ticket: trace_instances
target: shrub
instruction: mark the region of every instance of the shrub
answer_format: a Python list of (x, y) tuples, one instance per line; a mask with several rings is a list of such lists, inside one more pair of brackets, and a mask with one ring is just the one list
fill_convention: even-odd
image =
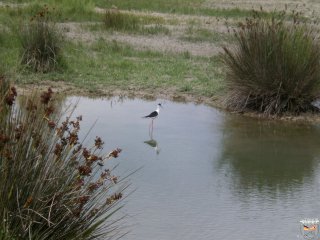
[(53, 99), (53, 93), (50, 88), (39, 96), (34, 94), (15, 104), (17, 92), (14, 87), (10, 87), (4, 78), (0, 78), (0, 87), (0, 145), (0, 169), (1, 173), (0, 182), (0, 238), (6, 240), (41, 239), (110, 239), (119, 233), (118, 224), (109, 217), (122, 206), (117, 205), (122, 196), (122, 190), (126, 187), (123, 182), (119, 185), (117, 177), (113, 175), (111, 171), (103, 167), (103, 161), (118, 156), (120, 149), (116, 149), (107, 154), (102, 153), (103, 142), (100, 138), (96, 138), (92, 147), (84, 147), (79, 142), (78, 135), (80, 128), (81, 116), (73, 120), (69, 116), (63, 121), (59, 119), (61, 115), (58, 106)]
[(224, 47), (224, 52), (222, 59), (226, 68), (226, 74), (227, 86), (229, 94), (226, 100), (227, 106), (236, 110), (255, 110), (268, 115), (273, 114), (281, 114), (287, 112), (296, 114), (310, 110), (315, 110), (311, 103), (317, 97), (320, 78), (320, 48), (314, 28), (306, 23), (298, 21), (297, 15), (292, 18), (292, 21), (288, 21), (283, 14), (279, 14), (275, 17), (271, 18), (263, 18), (256, 14), (243, 23), (239, 24), (239, 28), (234, 31), (236, 41), (234, 48), (228, 47)]
[(47, 72), (55, 70), (61, 62), (62, 58), (62, 36), (59, 31), (56, 27), (54, 23), (50, 21), (50, 13), (47, 6), (40, 11), (28, 22), (24, 25), (22, 30), (19, 34), (19, 39), (21, 43), (22, 47), (22, 52), (21, 63), (36, 72)]
[(138, 30), (140, 27), (139, 17), (131, 14), (123, 13), (116, 9), (107, 9), (105, 13), (103, 21), (105, 26), (107, 29), (118, 30), (130, 30), (128, 31), (134, 30)]

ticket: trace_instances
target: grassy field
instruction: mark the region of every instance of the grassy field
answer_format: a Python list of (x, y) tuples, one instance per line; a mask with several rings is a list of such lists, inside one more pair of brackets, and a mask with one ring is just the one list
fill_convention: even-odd
[[(19, 85), (23, 87), (32, 85), (43, 86), (51, 85), (58, 86), (67, 85), (78, 93), (101, 94), (125, 94), (149, 97), (155, 95), (173, 99), (183, 99), (211, 103), (223, 95), (225, 86), (222, 66), (219, 60), (219, 54), (222, 50), (222, 46), (232, 44), (234, 39), (228, 32), (227, 26), (235, 26), (237, 22), (250, 14), (251, 10), (246, 4), (242, 5), (240, 0), (233, 5), (221, 1), (189, 0), (158, 0), (152, 1), (140, 0), (136, 1), (122, 0), (77, 0), (68, 1), (48, 0), (44, 1), (34, 0), (0, 1), (0, 57), (1, 71), (6, 73)], [(21, 48), (18, 37), (19, 32), (24, 24), (46, 4), (50, 8), (51, 18), (64, 36), (63, 53), (63, 63), (57, 71), (46, 73), (34, 73), (21, 66)], [(273, 1), (266, 3), (262, 1), (256, 1), (251, 4), (255, 9), (260, 9), (259, 3), (265, 4), (267, 10), (262, 12), (266, 16), (270, 16), (270, 5)], [(277, 6), (290, 5), (290, 1), (279, 1)], [(105, 9), (112, 9), (107, 15)]]

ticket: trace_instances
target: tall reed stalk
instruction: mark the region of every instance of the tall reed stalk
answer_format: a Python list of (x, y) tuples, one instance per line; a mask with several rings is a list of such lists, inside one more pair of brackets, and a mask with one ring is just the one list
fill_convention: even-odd
[(85, 147), (79, 141), (78, 134), (80, 130), (81, 117), (61, 119), (62, 114), (59, 105), (54, 98), (53, 90), (49, 89), (40, 95), (34, 94), (16, 102), (17, 90), (9, 84), (5, 77), (0, 77), (0, 84), (0, 220), (0, 240), (22, 239), (38, 240), (49, 239), (55, 240), (60, 239), (110, 239), (121, 234), (120, 226), (113, 215), (121, 206), (119, 204), (122, 197), (122, 191), (128, 186), (111, 173), (113, 172), (104, 166), (108, 159), (118, 157), (121, 150), (116, 149), (107, 154), (103, 153), (103, 141), (98, 136), (91, 147)]

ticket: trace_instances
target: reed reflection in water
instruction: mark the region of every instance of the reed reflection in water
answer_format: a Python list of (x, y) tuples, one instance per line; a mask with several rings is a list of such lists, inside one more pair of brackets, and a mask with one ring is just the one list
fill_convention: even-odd
[(225, 118), (224, 127), (223, 141), (223, 146), (220, 163), (229, 165), (235, 185), (235, 189), (242, 189), (247, 191), (258, 190), (267, 190), (274, 193), (278, 190), (282, 192), (297, 189), (307, 182), (312, 180), (319, 159), (320, 153), (319, 141), (320, 137), (320, 129), (314, 125), (275, 121), (261, 120), (243, 117), (232, 117), (230, 116)]

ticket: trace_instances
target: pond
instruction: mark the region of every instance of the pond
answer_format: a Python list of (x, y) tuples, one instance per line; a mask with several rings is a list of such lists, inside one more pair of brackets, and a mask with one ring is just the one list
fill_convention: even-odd
[[(117, 170), (117, 175), (124, 176), (137, 169), (142, 168), (130, 177), (131, 190), (135, 190), (126, 200), (125, 206), (120, 213), (126, 215), (125, 222), (131, 231), (122, 239), (131, 240), (193, 240), (222, 239), (226, 240), (271, 239), (302, 239), (299, 221), (304, 218), (320, 218), (320, 201), (318, 201), (320, 192), (320, 149), (319, 145), (320, 133), (320, 125), (261, 120), (225, 113), (203, 105), (177, 103), (159, 100), (155, 101), (146, 101), (135, 99), (126, 99), (122, 101), (115, 99), (95, 99), (71, 97), (66, 102), (80, 101), (74, 115), (83, 115), (82, 132), (87, 132), (96, 121), (89, 138), (102, 137), (105, 142), (105, 149), (110, 150), (116, 147), (122, 148), (121, 157), (113, 160), (113, 164), (120, 164)], [(150, 120), (141, 118), (155, 109), (158, 102), (162, 102), (164, 106), (154, 124), (153, 137), (149, 133)]]

